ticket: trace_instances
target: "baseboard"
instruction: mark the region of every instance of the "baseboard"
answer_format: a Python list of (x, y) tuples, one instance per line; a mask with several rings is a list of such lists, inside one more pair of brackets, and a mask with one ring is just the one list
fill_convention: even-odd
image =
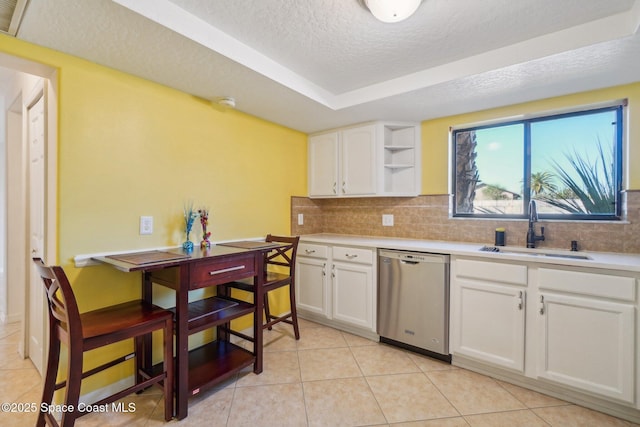
[(322, 315), (311, 313), (298, 309), (298, 318), (303, 319), (339, 330), (374, 341), (379, 341), (380, 336), (376, 333), (372, 331), (335, 320), (328, 319)]
[(496, 367), (491, 366), (462, 356), (454, 356), (452, 358), (452, 364), (493, 378), (541, 393), (566, 401), (636, 423), (640, 423), (640, 410), (634, 408), (626, 405), (610, 401), (553, 384), (531, 378)]
[(0, 312), (0, 323), (3, 324), (10, 324), (19, 322), (23, 319), (21, 314), (16, 314), (8, 315), (4, 312)]
[(118, 392), (134, 385), (135, 383), (135, 375), (130, 376), (122, 379), (114, 383), (109, 384), (104, 387), (87, 393), (80, 396), (79, 403), (84, 404), (92, 404), (102, 399), (112, 395)]

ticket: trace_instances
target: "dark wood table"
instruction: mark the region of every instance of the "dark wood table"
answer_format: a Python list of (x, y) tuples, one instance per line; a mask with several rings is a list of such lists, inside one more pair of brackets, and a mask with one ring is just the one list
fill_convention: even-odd
[[(142, 271), (142, 298), (152, 303), (152, 283), (175, 289), (175, 374), (176, 417), (181, 420), (188, 415), (188, 399), (203, 390), (228, 378), (240, 370), (252, 364), (254, 373), (259, 374), (263, 368), (262, 316), (264, 301), (261, 283), (264, 275), (264, 254), (280, 245), (263, 242), (241, 242), (233, 246), (216, 245), (204, 250), (197, 248), (188, 253), (180, 249), (102, 256), (93, 258), (125, 272)], [(189, 291), (219, 285), (250, 277), (254, 280), (255, 290), (253, 304), (223, 296), (207, 298), (189, 303)], [(253, 352), (231, 343), (228, 332), (231, 320), (253, 313)], [(188, 335), (214, 327), (217, 329), (217, 339), (196, 349), (188, 350)], [(144, 365), (151, 366), (151, 342), (149, 336), (143, 352)]]

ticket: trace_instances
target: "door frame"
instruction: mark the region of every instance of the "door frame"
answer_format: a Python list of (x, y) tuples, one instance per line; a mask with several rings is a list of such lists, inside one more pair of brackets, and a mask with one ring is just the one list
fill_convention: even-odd
[[(44, 247), (43, 252), (45, 261), (52, 264), (58, 263), (57, 224), (58, 130), (58, 70), (49, 66), (0, 52), (0, 66), (8, 68), (42, 78), (40, 91), (36, 88), (22, 88), (22, 109), (23, 127), (22, 138), (23, 156), (28, 142), (26, 128), (27, 108), (42, 91), (45, 103), (46, 127), (45, 162), (45, 189), (44, 193), (45, 213)], [(14, 239), (20, 239), (21, 243), (19, 252), (11, 255), (14, 263), (20, 266), (18, 277), (14, 277), (15, 283), (7, 283), (14, 291), (22, 294), (21, 337), (18, 350), (20, 355), (25, 358), (29, 357), (27, 344), (29, 333), (28, 327), (29, 287), (25, 286), (27, 282), (32, 264), (28, 232), (28, 225), (25, 218), (29, 218), (26, 201), (28, 197), (27, 164), (20, 158), (22, 170), (18, 177), (13, 177), (20, 182), (13, 182), (12, 185), (19, 185), (22, 190), (24, 199), (22, 211), (25, 216), (21, 219), (15, 219), (13, 223), (7, 218), (8, 230), (17, 230)], [(14, 241), (8, 237), (7, 241)], [(6, 253), (10, 252), (9, 246)]]
[[(48, 264), (57, 264), (57, 208), (56, 204), (57, 198), (57, 111), (51, 106), (57, 106), (57, 97), (52, 83), (58, 81), (43, 77), (39, 84), (33, 89), (23, 104), (23, 116), (25, 127), (28, 116), (27, 110), (42, 96), (45, 104), (45, 169), (44, 200), (44, 241), (42, 256), (44, 261)], [(29, 321), (30, 295), (29, 284), (24, 288), (24, 306), (22, 322), (23, 328), (22, 345), (25, 358), (30, 357), (29, 345), (30, 333)], [(29, 231), (31, 226), (27, 223), (25, 239), (26, 239), (26, 250), (24, 254), (24, 260), (26, 267), (26, 283), (30, 282), (30, 272), (33, 266)], [(43, 341), (43, 345), (48, 342), (48, 313), (43, 313), (45, 321)], [(40, 366), (45, 367), (47, 356), (47, 346), (45, 345)], [(23, 143), (28, 145), (29, 132), (25, 128)], [(30, 187), (27, 181), (25, 199), (29, 200)], [(47, 306), (43, 300), (42, 309), (47, 311)], [(30, 218), (28, 209), (25, 213), (25, 218)], [(29, 177), (29, 171), (25, 170), (26, 176)], [(25, 166), (29, 168), (29, 161)]]

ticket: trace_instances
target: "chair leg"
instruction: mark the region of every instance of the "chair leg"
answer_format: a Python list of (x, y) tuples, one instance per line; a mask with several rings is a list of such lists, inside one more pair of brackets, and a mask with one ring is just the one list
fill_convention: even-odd
[(163, 364), (166, 375), (164, 382), (164, 390), (165, 420), (170, 421), (174, 415), (174, 400), (173, 391), (174, 371), (173, 348), (173, 319), (168, 319), (165, 323), (163, 336), (164, 356)]
[[(46, 405), (47, 407), (52, 404), (59, 364), (60, 348), (60, 341), (55, 335), (55, 330), (50, 330), (50, 336), (48, 352), (48, 358), (46, 370), (44, 386), (42, 396), (41, 403)], [(42, 404), (40, 410), (35, 427), (45, 427), (45, 412), (42, 412), (43, 406)]]
[[(141, 372), (142, 372), (143, 368), (146, 368), (145, 363), (145, 355), (143, 337), (141, 336), (134, 337), (135, 365), (135, 384), (141, 383), (144, 379)], [(142, 393), (142, 390), (137, 393), (138, 394)]]
[(295, 287), (292, 282), (289, 286), (291, 318), (294, 330), (295, 339), (299, 341), (300, 337), (298, 322), (296, 305), (295, 294)]
[(64, 402), (69, 411), (62, 413), (61, 427), (72, 427), (77, 419), (81, 415), (78, 411), (79, 396), (81, 387), (83, 363), (83, 350), (78, 346), (71, 346), (69, 349), (68, 359), (66, 389)]
[[(271, 313), (269, 307), (269, 305), (268, 292), (265, 292), (264, 297), (264, 309), (266, 321), (267, 323), (270, 322), (271, 318)], [(268, 326), (268, 330), (272, 330), (272, 326)]]

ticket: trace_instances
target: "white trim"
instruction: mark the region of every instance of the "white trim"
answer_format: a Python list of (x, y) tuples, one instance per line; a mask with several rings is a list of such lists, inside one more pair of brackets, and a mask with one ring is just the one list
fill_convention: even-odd
[(107, 386), (94, 390), (85, 394), (81, 395), (78, 402), (87, 405), (93, 404), (93, 403), (110, 396), (131, 386), (135, 385), (135, 378), (133, 374), (116, 382), (108, 384)]
[(450, 135), (456, 130), (504, 124), (511, 122), (522, 121), (557, 115), (576, 113), (603, 108), (622, 106), (625, 107), (628, 105), (628, 98), (605, 101), (560, 108), (551, 110), (546, 110), (533, 113), (525, 113), (516, 115), (490, 119), (462, 124), (452, 125), (449, 130)]
[(129, 253), (137, 253), (157, 250), (161, 251), (179, 248), (181, 246), (167, 246), (163, 247), (159, 247), (147, 248), (131, 250), (125, 250), (104, 252), (88, 254), (82, 254), (74, 256), (74, 263), (76, 268), (92, 266), (98, 265), (102, 264), (98, 261), (93, 260), (93, 258), (98, 257), (117, 255)]
[(524, 63), (597, 44), (632, 36), (638, 31), (639, 23), (637, 1), (634, 7), (626, 11), (485, 52), (459, 60), (422, 70), (368, 86), (336, 94), (329, 91), (227, 34), (219, 29), (168, 0), (111, 0), (116, 3), (252, 70), (304, 96), (333, 110), (339, 110), (410, 92), (493, 70)]

